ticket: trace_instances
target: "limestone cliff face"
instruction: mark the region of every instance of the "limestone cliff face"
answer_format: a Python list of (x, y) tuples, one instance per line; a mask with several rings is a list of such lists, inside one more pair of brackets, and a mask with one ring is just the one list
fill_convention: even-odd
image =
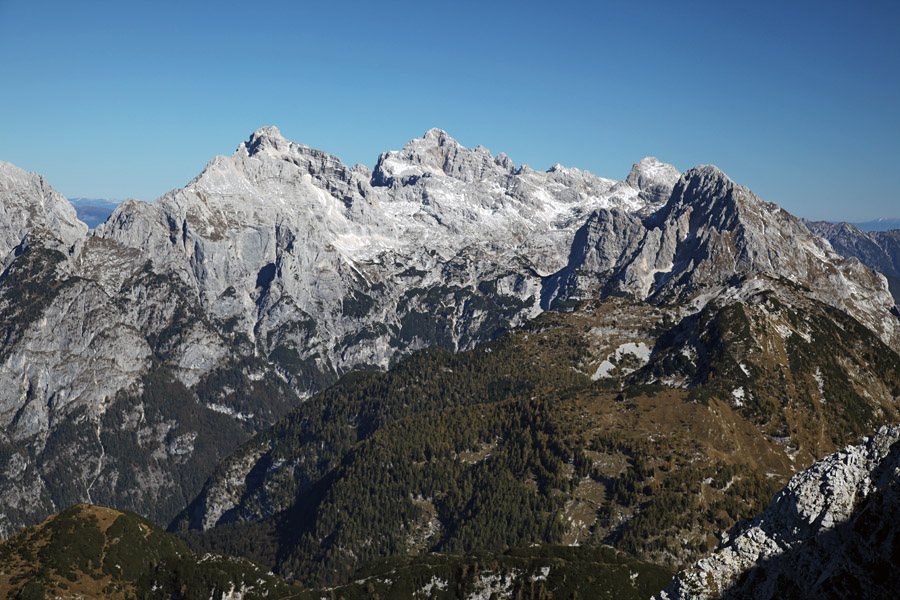
[(665, 599), (751, 598), (755, 599), (793, 597), (892, 597), (896, 591), (898, 562), (896, 550), (900, 539), (895, 520), (900, 500), (900, 426), (886, 426), (860, 444), (848, 447), (823, 459), (792, 478), (786, 487), (775, 497), (767, 511), (727, 533), (716, 551), (680, 574), (658, 598)]
[[(493, 157), (485, 148), (465, 149), (441, 130), (431, 130), (399, 151), (382, 154), (373, 173), (361, 167), (348, 168), (337, 158), (285, 140), (274, 127), (260, 129), (230, 157), (217, 157), (184, 189), (171, 192), (151, 205), (125, 203), (96, 234), (153, 257), (155, 268), (175, 273), (197, 296), (207, 314), (232, 324), (268, 355), (282, 347), (323, 373), (334, 374), (362, 366), (386, 367), (399, 347), (406, 351), (436, 342), (455, 349), (468, 348), (497, 330), (538, 313), (542, 278), (565, 266), (574, 233), (591, 211), (604, 206), (633, 211), (645, 208), (653, 200), (671, 184), (673, 168), (651, 163), (631, 186), (558, 166), (544, 173), (518, 168), (505, 156)], [(485, 295), (484, 285), (497, 292)]]

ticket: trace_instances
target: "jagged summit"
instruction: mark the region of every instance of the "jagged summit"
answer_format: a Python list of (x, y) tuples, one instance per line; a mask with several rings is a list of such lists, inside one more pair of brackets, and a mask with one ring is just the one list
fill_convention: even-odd
[[(894, 347), (900, 346), (900, 324), (890, 312), (893, 303), (884, 277), (836, 254), (825, 240), (811, 233), (801, 221), (774, 204), (762, 201), (750, 189), (736, 184), (716, 166), (706, 165), (689, 170), (677, 181), (666, 204), (641, 222), (634, 213), (611, 212), (594, 214), (576, 236), (568, 267), (554, 276), (545, 296), (545, 305), (552, 305), (553, 294), (570, 295), (573, 288), (580, 289), (586, 298), (604, 289), (625, 292), (655, 302), (668, 302), (676, 299), (694, 301), (698, 307), (732, 288), (729, 278), (736, 276), (781, 278), (808, 289), (813, 297), (848, 312)], [(598, 271), (612, 276), (593, 276)]]
[(274, 126), (265, 126), (261, 127), (254, 131), (251, 137), (251, 141), (255, 138), (262, 138), (285, 139), (282, 135), (280, 131), (277, 127), (273, 125)]
[(444, 131), (433, 127), (421, 138), (410, 140), (401, 150), (385, 152), (380, 155), (373, 173), (373, 184), (383, 186), (399, 185), (426, 175), (446, 175), (464, 182), (472, 182), (498, 175), (510, 175), (516, 167), (504, 153), (495, 157), (483, 145), (472, 149), (466, 148)]
[(235, 154), (245, 154), (251, 156), (255, 156), (261, 154), (265, 154), (277, 156), (283, 156), (292, 150), (300, 149), (301, 146), (284, 138), (278, 128), (274, 126), (267, 126), (256, 129), (251, 135), (248, 141), (242, 142)]
[(655, 157), (646, 157), (634, 164), (626, 179), (626, 183), (638, 190), (652, 195), (654, 202), (665, 201), (672, 188), (681, 176), (680, 172), (672, 165), (660, 161)]
[(711, 219), (716, 229), (731, 229), (737, 225), (736, 219), (742, 207), (763, 203), (749, 189), (738, 186), (723, 172), (714, 165), (701, 165), (688, 170), (676, 180), (664, 208), (655, 216), (655, 220), (672, 219), (674, 214), (698, 227), (706, 224), (704, 219)]
[[(716, 165), (699, 165), (685, 172), (679, 182), (684, 189), (684, 196), (697, 198), (708, 197), (720, 197), (734, 189), (736, 184), (722, 171)], [(680, 184), (676, 184), (677, 189)]]
[[(457, 145), (459, 145), (457, 141), (453, 138), (444, 130), (434, 126), (425, 133), (422, 139), (428, 141), (433, 140), (442, 145), (446, 143), (451, 143)], [(416, 140), (412, 140), (411, 143)]]

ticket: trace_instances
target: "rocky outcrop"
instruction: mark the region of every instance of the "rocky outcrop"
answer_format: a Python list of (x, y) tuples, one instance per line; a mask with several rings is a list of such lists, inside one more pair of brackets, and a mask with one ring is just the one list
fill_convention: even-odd
[(900, 228), (884, 231), (865, 231), (849, 223), (809, 222), (804, 222), (812, 232), (826, 239), (837, 253), (845, 257), (855, 257), (868, 267), (881, 273), (887, 278), (893, 296), (896, 302), (900, 305)]
[(626, 179), (626, 183), (634, 189), (639, 190), (639, 194), (647, 200), (651, 209), (657, 208), (668, 200), (673, 188), (678, 181), (681, 175), (673, 166), (663, 163), (654, 157), (647, 157), (633, 165), (632, 169)]
[(900, 426), (884, 426), (874, 435), (825, 458), (792, 478), (763, 514), (725, 534), (717, 551), (680, 574), (658, 598), (664, 600), (717, 598), (850, 597), (887, 598), (895, 592), (900, 558), (896, 552), (900, 539), (896, 517), (900, 499)]
[(16, 249), (30, 233), (45, 240), (46, 244), (58, 249), (67, 249), (86, 234), (87, 226), (78, 219), (75, 210), (65, 197), (51, 187), (43, 177), (35, 173), (29, 173), (9, 163), (0, 161), (0, 236), (0, 259), (3, 269), (8, 265)]

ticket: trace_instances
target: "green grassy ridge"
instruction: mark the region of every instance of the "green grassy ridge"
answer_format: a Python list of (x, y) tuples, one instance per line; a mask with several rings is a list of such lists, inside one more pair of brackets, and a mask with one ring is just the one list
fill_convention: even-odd
[(357, 573), (354, 582), (333, 588), (301, 589), (283, 582), (248, 561), (221, 557), (196, 557), (183, 542), (137, 514), (78, 504), (0, 544), (0, 587), (9, 599), (73, 598), (196, 599), (220, 598), (231, 589), (244, 590), (246, 599), (276, 598), (301, 600), (327, 598), (359, 599), (462, 598), (490, 587), (507, 592), (511, 598), (645, 598), (663, 588), (674, 574), (669, 570), (641, 561), (608, 547), (541, 546), (512, 549), (504, 553), (480, 552), (463, 555), (433, 553), (419, 558), (398, 557), (372, 562)]
[(230, 589), (247, 588), (245, 598), (283, 597), (298, 591), (247, 560), (218, 557), (199, 558), (180, 540), (139, 515), (86, 505), (75, 505), (37, 526), (29, 527), (0, 545), (0, 590), (5, 590), (5, 598), (128, 598), (154, 600), (171, 598), (200, 599), (219, 598)]
[[(788, 439), (792, 448), (810, 448), (809, 460), (852, 442), (881, 424), (900, 420), (897, 400), (900, 396), (900, 357), (873, 333), (842, 311), (805, 297), (786, 284), (777, 291), (765, 290), (741, 302), (718, 306), (714, 302), (661, 337), (653, 359), (634, 378), (658, 378), (674, 373), (690, 373), (693, 399), (708, 404), (712, 398), (727, 399), (739, 386), (747, 391), (738, 410), (742, 416), (772, 437)], [(692, 363), (681, 353), (686, 344), (701, 348), (702, 360)]]

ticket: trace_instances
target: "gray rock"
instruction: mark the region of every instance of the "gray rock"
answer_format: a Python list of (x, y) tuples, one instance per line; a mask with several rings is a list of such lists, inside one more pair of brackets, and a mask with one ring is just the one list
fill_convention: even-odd
[(568, 265), (552, 278), (551, 295), (584, 297), (618, 290), (655, 302), (690, 301), (699, 309), (713, 298), (730, 292), (733, 277), (762, 276), (781, 278), (807, 289), (811, 296), (848, 313), (875, 332), (894, 349), (900, 348), (900, 323), (891, 311), (893, 304), (886, 279), (853, 258), (846, 259), (835, 253), (826, 241), (810, 232), (802, 222), (775, 205), (760, 200), (748, 189), (737, 185), (714, 166), (704, 166), (687, 171), (675, 186), (666, 205), (639, 223), (634, 215), (595, 214), (576, 238)]
[(86, 224), (78, 220), (75, 210), (64, 196), (52, 188), (43, 177), (35, 173), (29, 173), (9, 163), (0, 161), (0, 259), (4, 268), (10, 263), (12, 250), (20, 245), (28, 233), (33, 231), (42, 232), (48, 243), (57, 248), (67, 248), (85, 235), (88, 229)]
[(638, 190), (642, 196), (646, 198), (651, 207), (657, 207), (668, 200), (674, 187), (681, 175), (673, 166), (663, 163), (654, 157), (647, 157), (633, 165), (632, 169), (626, 179), (626, 183), (634, 189)]

